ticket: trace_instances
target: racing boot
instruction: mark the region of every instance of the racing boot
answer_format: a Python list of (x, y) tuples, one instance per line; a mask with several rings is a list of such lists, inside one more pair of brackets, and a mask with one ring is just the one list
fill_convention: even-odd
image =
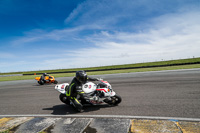
[(71, 101), (70, 105), (71, 103), (75, 108), (77, 111), (82, 112), (83, 112), (82, 108), (83, 108), (82, 104), (74, 97), (75, 98), (71, 98), (70, 102)]

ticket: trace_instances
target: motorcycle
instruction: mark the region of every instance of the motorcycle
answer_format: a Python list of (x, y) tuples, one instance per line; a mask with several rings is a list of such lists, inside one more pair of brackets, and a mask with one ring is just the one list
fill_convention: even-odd
[[(87, 99), (87, 100), (80, 97), (80, 95), (77, 96), (77, 100), (79, 100), (79, 101), (83, 106), (88, 104), (93, 105), (98, 105), (105, 104), (105, 103), (110, 105), (117, 106), (122, 100), (122, 98), (114, 92), (111, 86), (107, 81), (103, 81), (103, 79), (102, 78), (99, 82), (99, 83), (96, 84), (92, 82), (88, 82), (82, 85), (82, 90), (88, 95), (93, 98)], [(55, 88), (59, 93), (60, 91), (59, 100), (68, 105), (71, 105), (80, 112), (81, 111), (77, 108), (76, 107), (71, 100), (67, 99), (66, 94), (66, 93), (68, 89), (69, 85), (68, 83), (65, 83), (61, 84), (57, 84), (55, 87)]]
[(45, 79), (46, 81), (41, 80), (41, 77), (36, 77), (35, 80), (37, 80), (40, 85), (44, 85), (46, 83), (52, 83), (57, 84), (58, 83), (57, 79), (56, 81), (54, 76), (45, 76)]

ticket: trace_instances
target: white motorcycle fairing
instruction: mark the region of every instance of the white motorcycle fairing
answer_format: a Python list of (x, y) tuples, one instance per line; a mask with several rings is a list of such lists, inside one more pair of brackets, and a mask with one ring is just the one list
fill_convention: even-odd
[[(111, 85), (106, 81), (103, 81), (103, 79), (98, 81), (100, 82), (97, 84), (96, 84), (92, 82), (88, 82), (84, 84), (83, 83), (82, 90), (88, 95), (82, 95), (78, 94), (77, 97), (77, 98), (82, 105), (88, 105), (86, 104), (94, 105), (98, 105), (106, 103), (107, 104), (116, 106), (122, 101), (121, 97), (114, 92)], [(70, 100), (72, 99), (68, 99), (66, 95), (66, 91), (67, 91), (69, 87), (69, 83), (65, 83), (61, 84), (57, 84), (55, 87), (56, 90), (60, 92), (60, 93), (59, 97), (62, 102), (68, 105), (72, 105), (78, 110), (76, 111), (80, 111), (78, 107)]]
[[(103, 96), (106, 97), (112, 97), (116, 95), (116, 94), (112, 89), (111, 85), (106, 81), (101, 80), (100, 83), (104, 85), (106, 87), (100, 87), (100, 85), (98, 84), (96, 84), (92, 82), (88, 82), (84, 84), (83, 83), (82, 90), (86, 93), (90, 93), (96, 91), (103, 93)], [(66, 90), (68, 89), (69, 85), (69, 83), (65, 83), (61, 84), (57, 84), (55, 87), (56, 90), (63, 94), (66, 94)]]
[(68, 88), (69, 84), (70, 83), (64, 83), (60, 84), (57, 84), (55, 87), (56, 90), (63, 94), (66, 94), (66, 88)]
[(85, 93), (89, 93), (93, 92), (97, 89), (97, 85), (91, 82), (89, 82), (85, 83), (82, 87), (82, 89)]
[(106, 81), (101, 80), (100, 83), (103, 83), (106, 87), (101, 88), (99, 85), (96, 90), (99, 91), (100, 91), (105, 94), (103, 95), (106, 97), (111, 97), (116, 95), (116, 94), (113, 90), (111, 85)]

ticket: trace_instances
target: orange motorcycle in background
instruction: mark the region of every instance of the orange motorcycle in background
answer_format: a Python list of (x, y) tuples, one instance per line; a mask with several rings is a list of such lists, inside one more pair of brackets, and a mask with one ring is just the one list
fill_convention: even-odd
[(51, 83), (57, 84), (58, 82), (59, 81), (55, 80), (54, 76), (45, 76), (45, 79), (46, 81), (41, 80), (41, 77), (36, 77), (35, 80), (37, 80), (40, 85), (41, 85), (48, 83), (46, 84)]

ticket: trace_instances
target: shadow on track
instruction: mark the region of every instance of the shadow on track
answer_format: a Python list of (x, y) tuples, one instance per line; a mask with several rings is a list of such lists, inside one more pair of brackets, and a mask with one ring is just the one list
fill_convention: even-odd
[(47, 86), (54, 85), (56, 84), (49, 83), (42, 85), (38, 84), (34, 84), (31, 86), (42, 86), (40, 87), (44, 86)]
[[(54, 111), (50, 114), (57, 115), (62, 115), (77, 114), (81, 112), (76, 111), (75, 108), (74, 108), (71, 106), (63, 104), (59, 104), (61, 105), (56, 105), (51, 108), (43, 108), (43, 110), (50, 110)], [(107, 105), (98, 105), (92, 106), (93, 105), (84, 106), (83, 108), (83, 112), (81, 113), (87, 112), (96, 111), (100, 109), (101, 108), (107, 108), (112, 107), (112, 106), (105, 104)]]

